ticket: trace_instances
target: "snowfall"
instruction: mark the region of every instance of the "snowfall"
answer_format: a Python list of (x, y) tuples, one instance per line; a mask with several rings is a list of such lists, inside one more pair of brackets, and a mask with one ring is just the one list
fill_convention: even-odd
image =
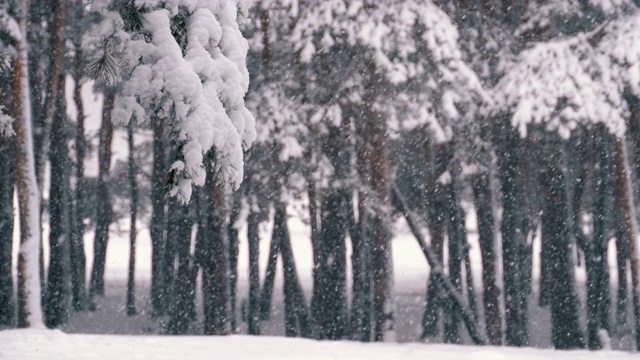
[[(286, 338), (282, 337), (283, 331), (282, 309), (277, 307), (281, 300), (281, 289), (276, 287), (272, 319), (263, 325), (263, 336), (255, 337), (241, 335), (221, 336), (160, 336), (162, 324), (151, 319), (148, 314), (151, 247), (148, 230), (144, 229), (138, 233), (136, 275), (138, 316), (129, 317), (124, 313), (125, 286), (129, 250), (126, 220), (112, 225), (108, 251), (105, 277), (107, 285), (105, 297), (98, 300), (96, 311), (74, 313), (61, 330), (30, 329), (0, 331), (0, 359), (30, 360), (35, 359), (87, 359), (161, 359), (362, 359), (373, 360), (384, 359), (482, 360), (519, 359), (640, 359), (640, 355), (622, 351), (608, 350), (594, 352), (582, 351), (555, 351), (549, 349), (549, 310), (534, 306), (535, 301), (531, 300), (529, 323), (531, 348), (483, 347), (464, 345), (450, 345), (415, 343), (420, 331), (420, 321), (429, 269), (419, 247), (403, 222), (397, 224), (392, 245), (396, 332), (397, 342), (366, 344), (346, 341), (334, 342)], [(301, 219), (304, 215), (304, 208), (299, 204), (290, 204), (288, 211), (290, 217), (289, 224), (297, 270), (307, 297), (311, 290), (312, 253), (309, 238), (309, 228)], [(481, 263), (475, 228), (475, 212), (468, 208), (467, 225), (469, 234), (473, 279), (476, 289), (481, 288)], [(238, 268), (238, 308), (246, 297), (248, 258), (245, 231), (240, 234), (241, 241)], [(87, 133), (96, 135), (99, 127), (100, 97), (93, 95), (88, 86), (83, 89), (83, 97), (89, 110)], [(261, 227), (260, 265), (263, 270), (267, 263), (271, 224), (265, 223)], [(632, 349), (633, 337), (631, 331), (621, 331), (620, 335), (611, 338), (611, 349)], [(114, 162), (126, 157), (126, 140), (124, 132), (117, 132), (114, 142)], [(85, 237), (88, 271), (93, 257), (93, 234), (89, 232)], [(85, 164), (87, 175), (97, 175), (96, 159), (88, 159)], [(610, 260), (610, 273), (613, 287), (617, 274), (614, 255)], [(584, 268), (579, 268), (575, 273), (579, 284), (584, 284)], [(18, 236), (14, 236), (14, 264), (17, 256)], [(137, 144), (149, 139), (150, 133), (137, 138)], [(239, 333), (242, 334), (245, 324), (239, 321)], [(539, 239), (531, 239), (534, 247), (539, 247)], [(534, 270), (540, 258), (533, 256)], [(534, 271), (534, 295), (538, 274)], [(197, 322), (191, 332), (198, 333)], [(44, 235), (47, 240), (48, 232), (45, 224)], [(275, 283), (282, 282), (279, 273)], [(348, 241), (347, 250), (349, 256), (351, 251)], [(48, 250), (45, 244), (45, 260)]]

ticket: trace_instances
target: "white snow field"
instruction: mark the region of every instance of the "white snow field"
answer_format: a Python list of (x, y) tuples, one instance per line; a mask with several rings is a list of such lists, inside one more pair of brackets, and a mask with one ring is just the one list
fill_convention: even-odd
[(557, 359), (561, 360), (594, 359), (605, 360), (622, 359), (638, 359), (638, 355), (616, 351), (589, 352), (585, 351), (557, 351), (527, 348), (525, 349), (452, 345), (402, 344), (365, 344), (353, 342), (327, 342), (299, 339), (272, 337), (229, 336), (219, 337), (189, 336), (176, 337), (146, 336), (80, 335), (65, 334), (59, 331), (41, 330), (13, 330), (0, 332), (0, 359), (33, 360), (31, 359), (67, 360), (80, 359), (85, 360), (116, 359), (120, 360), (153, 359), (160, 360), (241, 359), (355, 359), (378, 360), (387, 359), (480, 360)]

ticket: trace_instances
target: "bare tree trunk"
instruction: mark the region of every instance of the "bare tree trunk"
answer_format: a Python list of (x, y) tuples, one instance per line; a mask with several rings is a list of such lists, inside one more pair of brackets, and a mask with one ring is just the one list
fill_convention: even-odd
[(229, 328), (228, 303), (229, 299), (228, 280), (227, 275), (228, 269), (226, 229), (226, 217), (225, 194), (224, 186), (217, 183), (212, 174), (208, 174), (209, 182), (207, 189), (209, 197), (209, 215), (207, 241), (203, 248), (205, 256), (201, 257), (204, 263), (203, 270), (203, 285), (204, 307), (204, 333), (208, 335), (221, 335), (228, 334)]
[[(45, 323), (48, 327), (53, 328), (60, 326), (67, 320), (71, 303), (69, 275), (70, 261), (70, 210), (68, 206), (70, 202), (68, 160), (66, 109), (63, 98), (58, 98), (57, 103), (58, 112), (54, 115), (51, 134), (51, 151), (49, 155), (50, 163), (51, 183), (49, 195), (49, 204), (50, 224), (49, 241), (50, 255), (44, 306)], [(58, 81), (59, 86), (64, 87), (64, 81)]]
[(271, 308), (271, 303), (273, 290), (275, 279), (278, 255), (280, 251), (280, 240), (277, 236), (274, 228), (270, 245), (268, 261), (263, 285), (260, 296), (260, 320), (268, 320)]
[(229, 299), (230, 305), (229, 309), (230, 327), (232, 334), (237, 332), (236, 310), (237, 298), (238, 261), (239, 245), (238, 229), (236, 228), (241, 212), (241, 205), (242, 193), (238, 191), (231, 195), (232, 197), (229, 222), (227, 226), (227, 233), (229, 245)]
[(473, 179), (472, 184), (475, 197), (476, 212), (478, 220), (479, 241), (482, 258), (483, 299), (486, 328), (489, 341), (492, 345), (500, 345), (502, 341), (502, 322), (500, 306), (500, 290), (497, 285), (496, 267), (495, 238), (495, 220), (493, 215), (492, 198), (489, 174), (483, 173)]
[[(459, 180), (454, 177), (453, 183), (447, 186), (448, 199), (447, 202), (448, 234), (448, 258), (449, 278), (458, 291), (462, 292), (462, 278), (461, 274), (462, 256), (462, 247), (466, 241), (465, 237), (464, 218), (464, 212), (459, 201), (458, 185), (455, 183)], [(460, 315), (457, 309), (457, 305), (453, 299), (448, 299), (444, 305), (444, 342), (457, 344), (461, 342), (459, 333)]]
[(522, 185), (520, 161), (520, 146), (518, 136), (514, 130), (499, 130), (500, 134), (498, 151), (500, 155), (498, 161), (498, 168), (503, 200), (503, 213), (501, 227), (502, 238), (505, 294), (506, 344), (513, 346), (525, 346), (528, 342), (527, 315), (527, 303), (525, 287), (526, 277), (526, 271), (523, 267), (522, 251), (526, 241), (526, 235), (524, 226), (523, 205), (524, 190)]
[(164, 125), (162, 119), (156, 115), (152, 115), (151, 120), (151, 124), (153, 132), (153, 165), (151, 181), (151, 205), (152, 211), (150, 225), (150, 233), (152, 249), (151, 264), (151, 300), (152, 314), (155, 316), (164, 315), (166, 311), (168, 280), (164, 276), (166, 244), (164, 235), (165, 229), (165, 192), (164, 185), (166, 176), (165, 155), (165, 142)]
[(12, 259), (13, 243), (14, 217), (13, 194), (14, 196), (14, 150), (13, 141), (0, 135), (0, 164), (4, 164), (5, 168), (0, 175), (0, 304), (4, 304), (0, 308), (0, 327), (9, 327), (14, 324), (15, 314), (14, 287), (12, 269), (13, 263)]
[(189, 306), (189, 300), (191, 296), (191, 278), (190, 259), (191, 231), (192, 225), (190, 221), (189, 214), (190, 207), (180, 203), (176, 197), (170, 197), (169, 202), (167, 233), (167, 242), (173, 244), (173, 256), (169, 259), (164, 259), (172, 264), (176, 264), (173, 272), (172, 283), (166, 285), (171, 287), (171, 297), (169, 301), (168, 307), (170, 318), (167, 331), (171, 334), (186, 334), (188, 330), (191, 319), (191, 314)]
[(43, 327), (42, 321), (39, 270), (39, 264), (41, 240), (40, 219), (40, 195), (36, 178), (31, 113), (30, 91), (28, 69), (28, 59), (26, 39), (27, 29), (27, 10), (29, 6), (29, 0), (23, 0), (18, 7), (19, 15), (17, 20), (23, 37), (19, 39), (15, 47), (17, 56), (13, 61), (12, 88), (14, 111), (15, 116), (14, 127), (16, 142), (16, 167), (15, 172), (18, 195), (20, 226), (20, 249), (18, 259), (18, 327)]
[(584, 348), (584, 336), (581, 331), (578, 316), (578, 301), (575, 289), (573, 263), (570, 258), (569, 249), (570, 229), (567, 221), (569, 214), (569, 203), (566, 185), (566, 166), (561, 151), (563, 147), (562, 140), (554, 138), (558, 135), (553, 134), (549, 135), (545, 134), (547, 140), (544, 146), (546, 151), (542, 155), (541, 190), (544, 197), (544, 205), (541, 218), (542, 222), (542, 235), (549, 245), (548, 260), (553, 266), (550, 270), (551, 282), (549, 290), (552, 328), (552, 344), (557, 349)]
[(248, 217), (248, 229), (247, 234), (248, 238), (249, 268), (249, 293), (247, 319), (249, 335), (260, 335), (260, 326), (259, 324), (261, 316), (260, 305), (261, 305), (260, 296), (260, 281), (259, 258), (259, 214), (252, 209), (254, 205), (250, 203), (250, 213)]
[(627, 243), (627, 248), (629, 249), (631, 270), (634, 315), (635, 321), (636, 350), (640, 350), (640, 256), (637, 237), (638, 233), (635, 212), (635, 205), (631, 188), (630, 173), (628, 163), (626, 146), (623, 138), (616, 137), (614, 144), (614, 167), (616, 172), (617, 186), (617, 195), (624, 217), (624, 224)]
[(138, 196), (137, 181), (137, 173), (134, 152), (134, 126), (133, 119), (130, 119), (127, 130), (128, 148), (129, 152), (128, 157), (128, 171), (130, 190), (130, 220), (129, 239), (130, 245), (128, 270), (127, 291), (126, 301), (127, 315), (133, 315), (137, 314), (135, 300), (135, 275), (136, 253), (137, 221)]
[(112, 154), (112, 144), (114, 127), (111, 116), (114, 107), (115, 97), (115, 90), (109, 89), (104, 92), (104, 99), (98, 159), (99, 165), (99, 170), (97, 188), (97, 202), (96, 227), (94, 243), (94, 255), (89, 292), (91, 306), (94, 307), (94, 297), (104, 295), (104, 275), (106, 260), (106, 254), (109, 237), (109, 227), (112, 220), (112, 212), (109, 187), (109, 177)]

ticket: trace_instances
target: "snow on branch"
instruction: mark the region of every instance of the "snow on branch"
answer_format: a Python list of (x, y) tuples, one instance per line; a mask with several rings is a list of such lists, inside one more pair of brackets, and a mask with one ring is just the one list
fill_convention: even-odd
[(544, 124), (547, 130), (558, 132), (563, 138), (568, 138), (572, 129), (581, 124), (585, 125), (602, 123), (614, 134), (622, 134), (625, 130), (624, 118), (626, 107), (614, 75), (609, 68), (608, 60), (597, 53), (583, 36), (537, 44), (521, 53), (518, 61), (505, 75), (493, 90), (494, 104), (489, 106), (491, 114), (508, 113), (511, 118), (511, 125), (519, 130), (521, 136), (526, 137), (528, 124)]

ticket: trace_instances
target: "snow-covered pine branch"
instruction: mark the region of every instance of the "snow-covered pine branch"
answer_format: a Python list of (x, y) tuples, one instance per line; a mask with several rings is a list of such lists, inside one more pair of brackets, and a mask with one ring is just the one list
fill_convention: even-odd
[(613, 133), (618, 135), (625, 132), (624, 118), (626, 106), (621, 96), (621, 92), (606, 58), (599, 56), (583, 36), (577, 36), (572, 38), (539, 43), (519, 54), (518, 61), (511, 67), (493, 90), (494, 104), (489, 106), (491, 114), (509, 114), (511, 121), (511, 125), (519, 130), (522, 137), (526, 136), (528, 124), (543, 124), (547, 130), (557, 132), (564, 138), (568, 138), (572, 129), (580, 125), (603, 123)]
[[(254, 118), (244, 105), (244, 96), (248, 89), (249, 77), (246, 62), (248, 46), (239, 29), (237, 12), (246, 10), (247, 1), (203, 1), (176, 0), (160, 2), (145, 0), (135, 2), (135, 8), (123, 6), (106, 6), (100, 9), (105, 19), (94, 33), (94, 38), (108, 38), (121, 66), (120, 95), (116, 101), (114, 120), (125, 123), (134, 115), (141, 119), (157, 116), (167, 124), (171, 142), (176, 154), (171, 167), (170, 193), (184, 201), (189, 201), (193, 186), (203, 186), (205, 179), (205, 162), (210, 161), (220, 181), (237, 187), (243, 175), (243, 152), (255, 139)], [(130, 24), (132, 11), (140, 21)]]
[(12, 127), (12, 123), (13, 119), (8, 115), (4, 112), (4, 107), (0, 106), (0, 137), (6, 136), (6, 137), (14, 135), (14, 133)]

